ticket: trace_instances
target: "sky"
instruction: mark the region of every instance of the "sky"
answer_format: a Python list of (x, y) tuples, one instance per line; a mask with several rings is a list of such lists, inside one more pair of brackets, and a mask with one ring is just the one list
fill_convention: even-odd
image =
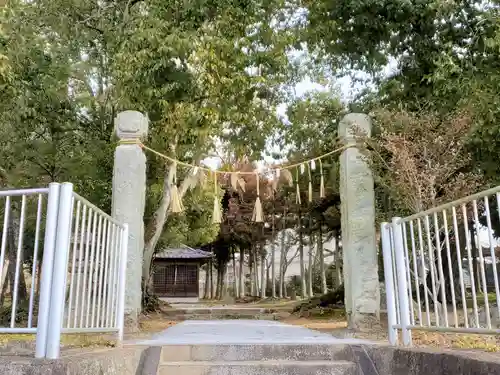
[[(337, 80), (337, 84), (340, 90), (341, 97), (343, 101), (347, 101), (363, 88), (358, 84), (353, 85), (350, 77), (344, 77)], [(296, 97), (303, 97), (306, 93), (316, 91), (327, 91), (329, 88), (312, 81), (308, 76), (295, 86), (295, 93)], [(214, 169), (218, 168), (220, 162), (219, 158), (214, 157), (210, 157), (203, 160), (202, 163), (208, 167)], [(283, 118), (286, 118), (287, 103), (283, 103), (278, 106), (277, 111), (278, 115)], [(276, 161), (269, 156), (264, 158), (265, 159), (258, 164), (262, 164), (266, 162)], [(269, 153), (272, 153), (272, 149)]]
[[(353, 84), (353, 80), (349, 77), (343, 77), (336, 80), (337, 86), (339, 89), (342, 101), (347, 102), (363, 89), (363, 85), (361, 83), (357, 82)], [(306, 77), (296, 85), (294, 90), (296, 97), (301, 97), (309, 92), (320, 91), (325, 91), (331, 89), (312, 81), (309, 77)], [(208, 167), (216, 170), (220, 164), (220, 159), (216, 157), (210, 157), (203, 160), (202, 163)], [(286, 118), (287, 103), (283, 103), (278, 106), (277, 111), (278, 115), (283, 118)], [(266, 162), (270, 163), (271, 162), (276, 161), (269, 156), (265, 156), (263, 161), (257, 163), (262, 166)], [(356, 75), (363, 78), (368, 78), (367, 74), (359, 73)], [(270, 150), (269, 154), (273, 153), (273, 151), (281, 151), (279, 150)], [(393, 68), (392, 66), (388, 68), (388, 72)]]
[[(350, 74), (358, 78), (354, 81), (350, 75), (335, 79), (335, 85), (338, 89), (342, 101), (346, 103), (350, 101), (368, 85), (371, 86), (369, 82), (369, 75), (361, 71), (355, 71)], [(307, 92), (324, 91), (331, 89), (329, 87), (323, 86), (316, 82), (313, 82), (309, 77), (305, 77), (303, 80), (296, 84), (294, 92), (296, 97), (303, 97)], [(382, 74), (386, 76), (393, 74), (397, 69), (398, 63), (396, 59), (390, 59)], [(202, 162), (208, 167), (214, 169), (218, 168), (220, 162), (219, 158), (211, 157), (203, 160)], [(278, 106), (277, 111), (278, 115), (282, 118), (286, 118), (287, 103), (283, 103)], [(266, 162), (270, 163), (278, 161), (269, 156), (265, 156), (263, 161), (258, 162), (258, 165), (262, 167)], [(300, 58), (301, 54), (303, 58), (303, 52), (291, 53), (291, 58)], [(267, 153), (271, 154), (279, 152), (281, 150), (271, 150)]]

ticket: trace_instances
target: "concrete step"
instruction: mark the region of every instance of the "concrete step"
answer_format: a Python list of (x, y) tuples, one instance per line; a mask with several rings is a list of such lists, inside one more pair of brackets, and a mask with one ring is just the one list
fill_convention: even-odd
[(215, 344), (193, 345), (167, 345), (162, 347), (162, 350), (160, 363), (167, 363), (179, 361), (226, 361), (230, 362), (245, 361), (330, 361), (338, 360), (343, 361), (349, 361), (354, 360), (352, 348), (347, 344), (277, 344)]
[(179, 314), (172, 316), (173, 319), (182, 321), (187, 320), (221, 320), (244, 319), (267, 320), (277, 320), (285, 318), (291, 314), (262, 314), (258, 313), (256, 314)]
[(279, 310), (264, 308), (257, 308), (259, 307), (251, 308), (229, 308), (219, 307), (215, 308), (197, 307), (193, 307), (191, 308), (175, 308), (165, 309), (164, 313), (168, 315), (187, 314), (212, 315), (246, 315), (267, 314), (272, 313)]
[(355, 363), (346, 361), (247, 361), (225, 362), (172, 362), (159, 364), (157, 375), (170, 375), (174, 374), (179, 375), (357, 375), (357, 367)]

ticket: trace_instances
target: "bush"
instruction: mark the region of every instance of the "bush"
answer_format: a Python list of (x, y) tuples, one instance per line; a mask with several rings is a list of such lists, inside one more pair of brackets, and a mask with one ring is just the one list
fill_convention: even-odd
[(344, 307), (344, 299), (345, 295), (344, 290), (344, 286), (342, 283), (338, 288), (323, 295), (315, 297), (310, 298), (309, 300), (305, 301), (294, 308), (293, 313), (300, 312), (317, 308), (340, 307)]
[(156, 312), (160, 310), (160, 304), (161, 306), (160, 299), (149, 289), (151, 288), (144, 288), (144, 284), (143, 282), (142, 295), (142, 312), (145, 313), (149, 313)]
[[(16, 313), (15, 320), (16, 324), (22, 325), (27, 324), (29, 316), (29, 303), (28, 299), (23, 301), (19, 301), (16, 308)], [(0, 324), (4, 327), (9, 327), (11, 322), (12, 308), (12, 304), (9, 302), (0, 308)], [(32, 316), (33, 322), (31, 323), (35, 324), (38, 316), (38, 307), (36, 303), (33, 307), (33, 312)]]

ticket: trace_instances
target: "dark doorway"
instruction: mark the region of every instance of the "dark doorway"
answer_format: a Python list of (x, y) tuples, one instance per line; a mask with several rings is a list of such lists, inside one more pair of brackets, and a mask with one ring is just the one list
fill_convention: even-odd
[(199, 297), (199, 288), (198, 273), (199, 269), (198, 264), (163, 264), (156, 264), (153, 278), (155, 294), (161, 297), (173, 297), (178, 298), (195, 297)]

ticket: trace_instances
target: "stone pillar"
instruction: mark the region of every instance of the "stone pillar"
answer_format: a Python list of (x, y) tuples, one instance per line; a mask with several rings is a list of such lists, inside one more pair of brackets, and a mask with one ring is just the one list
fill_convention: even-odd
[(379, 322), (380, 302), (376, 238), (374, 183), (370, 167), (356, 145), (354, 136), (356, 132), (363, 132), (368, 138), (371, 134), (371, 119), (364, 114), (353, 113), (345, 116), (339, 125), (339, 135), (345, 144), (354, 146), (343, 151), (340, 157), (340, 185), (342, 241), (346, 311), (350, 328), (356, 329), (369, 326)]
[(127, 263), (125, 313), (129, 324), (135, 325), (141, 309), (141, 286), (144, 243), (144, 224), (143, 219), (145, 207), (146, 179), (146, 157), (141, 147), (134, 142), (147, 135), (148, 127), (148, 119), (138, 111), (125, 111), (118, 114), (115, 120), (115, 131), (121, 142), (115, 152), (113, 176), (112, 205), (112, 216), (121, 222), (129, 224), (129, 235)]

